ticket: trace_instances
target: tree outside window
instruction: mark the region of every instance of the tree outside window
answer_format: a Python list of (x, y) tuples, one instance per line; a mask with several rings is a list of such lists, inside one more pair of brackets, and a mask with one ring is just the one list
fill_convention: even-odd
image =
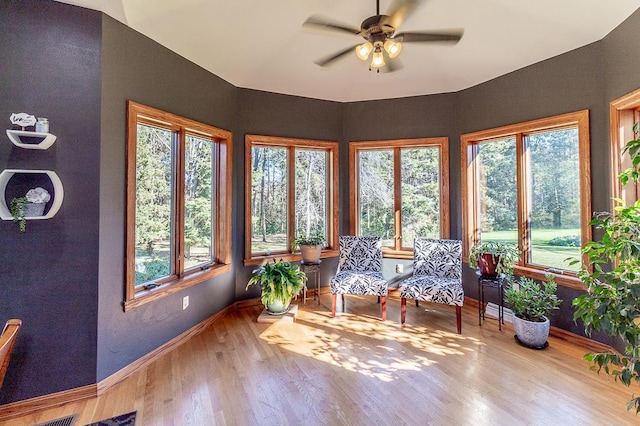
[(522, 255), (515, 272), (541, 279), (546, 271), (558, 274), (557, 282), (581, 287), (575, 274), (579, 268), (579, 264), (571, 265), (566, 258), (581, 258), (581, 247), (591, 240), (591, 229), (589, 225), (591, 214), (590, 200), (588, 110), (559, 116), (462, 135), (463, 181), (466, 185), (463, 200), (465, 255), (477, 241), (502, 241), (519, 246)]
[(297, 260), (300, 255), (293, 252), (293, 241), (296, 237), (322, 235), (327, 243), (322, 256), (334, 255), (337, 249), (337, 163), (338, 143), (330, 142), (251, 135), (246, 135), (246, 188), (245, 192), (246, 228), (245, 264), (256, 264), (273, 257)]
[(351, 142), (350, 147), (350, 169), (351, 193), (356, 194), (351, 211), (351, 231), (354, 235), (373, 236), (381, 236), (383, 245), (383, 254), (388, 257), (413, 257), (413, 240), (418, 237), (441, 238), (448, 238), (449, 232), (448, 195), (448, 140), (444, 138), (426, 138), (420, 139), (364, 142)]
[(223, 130), (129, 101), (128, 108), (127, 199), (127, 272), (125, 309), (131, 308), (203, 281), (230, 269), (230, 152), (231, 134)]

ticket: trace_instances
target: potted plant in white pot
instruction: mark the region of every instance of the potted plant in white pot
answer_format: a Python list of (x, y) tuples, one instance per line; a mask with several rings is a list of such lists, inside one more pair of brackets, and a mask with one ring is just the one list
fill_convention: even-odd
[(487, 277), (495, 277), (502, 274), (511, 276), (513, 267), (520, 257), (520, 251), (517, 246), (511, 244), (495, 241), (487, 241), (483, 242), (479, 242), (471, 248), (469, 255), (469, 266), (473, 268), (477, 268), (482, 276)]
[(292, 265), (291, 262), (281, 260), (265, 263), (253, 271), (254, 276), (251, 277), (246, 287), (247, 289), (253, 285), (259, 285), (262, 291), (261, 298), (262, 303), (270, 314), (283, 314), (287, 312), (292, 298), (300, 293), (306, 284), (307, 278), (306, 274), (301, 271), (297, 265)]
[(548, 346), (547, 339), (549, 334), (550, 326), (548, 317), (553, 310), (558, 309), (562, 300), (558, 299), (556, 295), (557, 285), (554, 281), (552, 276), (547, 275), (545, 282), (540, 283), (530, 278), (520, 277), (518, 282), (513, 282), (504, 292), (505, 300), (509, 305), (513, 313), (513, 324), (517, 340), (525, 346), (538, 349)]
[(303, 261), (308, 264), (316, 264), (320, 262), (320, 256), (325, 240), (324, 236), (320, 234), (316, 234), (308, 236), (302, 236), (295, 238), (292, 245), (292, 249), (296, 250), (299, 246)]

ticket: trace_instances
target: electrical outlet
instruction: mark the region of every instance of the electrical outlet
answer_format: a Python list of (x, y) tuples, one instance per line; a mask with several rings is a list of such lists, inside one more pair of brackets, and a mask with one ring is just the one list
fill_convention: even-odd
[(396, 264), (396, 268), (395, 269), (397, 274), (402, 274), (403, 272), (403, 264)]
[(183, 297), (182, 308), (183, 310), (187, 309), (187, 308), (189, 305), (189, 296), (185, 296)]

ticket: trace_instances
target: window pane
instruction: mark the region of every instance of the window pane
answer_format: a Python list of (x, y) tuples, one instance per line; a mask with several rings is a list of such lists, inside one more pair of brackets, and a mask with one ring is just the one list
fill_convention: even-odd
[(135, 284), (137, 286), (175, 273), (171, 266), (174, 249), (172, 242), (173, 220), (172, 214), (174, 201), (172, 197), (172, 178), (174, 167), (174, 152), (175, 146), (173, 134), (169, 130), (141, 124), (137, 125), (136, 164), (136, 195), (135, 228), (136, 265)]
[(517, 222), (517, 196), (516, 173), (516, 152), (515, 137), (506, 139), (496, 140), (481, 143), (477, 145), (478, 179), (479, 184), (478, 191), (478, 213), (481, 241), (500, 241), (518, 245)]
[(190, 135), (186, 135), (184, 200), (184, 221), (185, 269), (213, 262), (213, 242), (212, 223), (214, 222), (212, 200), (214, 153), (214, 141)]
[(324, 235), (326, 241), (327, 235), (326, 231), (327, 211), (327, 152), (319, 150), (295, 149), (295, 208), (296, 236), (309, 236), (319, 234)]
[(530, 262), (540, 265), (576, 271), (579, 269), (579, 265), (570, 266), (564, 262), (566, 258), (571, 257), (579, 259), (581, 248), (579, 152), (577, 127), (536, 133), (528, 136), (526, 140), (531, 160), (531, 177), (530, 186), (532, 201), (530, 216), (531, 239)]
[(415, 237), (440, 238), (440, 186), (439, 177), (440, 173), (439, 162), (439, 148), (434, 148), (401, 149), (401, 197), (402, 247), (413, 247)]
[(252, 147), (252, 210), (251, 245), (252, 253), (265, 254), (287, 250), (287, 207), (288, 203), (287, 190), (287, 149), (283, 148), (261, 147)]
[(381, 236), (383, 246), (394, 246), (394, 196), (393, 173), (393, 150), (372, 150), (370, 151), (360, 151), (358, 155), (359, 173), (358, 179), (359, 195), (359, 217), (360, 226), (359, 235), (366, 236)]

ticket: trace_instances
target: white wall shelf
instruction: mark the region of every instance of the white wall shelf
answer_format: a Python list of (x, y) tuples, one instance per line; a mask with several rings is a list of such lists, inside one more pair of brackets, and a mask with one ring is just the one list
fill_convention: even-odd
[[(21, 148), (28, 149), (34, 149), (45, 150), (52, 146), (56, 140), (56, 136), (50, 133), (44, 133), (28, 131), (12, 130), (7, 129), (6, 131), (7, 135), (13, 144)], [(34, 138), (41, 139), (41, 141), (37, 143), (24, 143), (21, 137), (29, 137)]]
[(53, 185), (52, 204), (48, 212), (41, 216), (26, 217), (25, 219), (30, 220), (50, 219), (56, 215), (62, 205), (64, 194), (63, 186), (61, 181), (56, 173), (52, 171), (46, 170), (9, 169), (5, 169), (0, 174), (0, 219), (5, 220), (14, 220), (6, 200), (6, 188), (11, 178), (16, 174), (42, 174), (47, 175)]

